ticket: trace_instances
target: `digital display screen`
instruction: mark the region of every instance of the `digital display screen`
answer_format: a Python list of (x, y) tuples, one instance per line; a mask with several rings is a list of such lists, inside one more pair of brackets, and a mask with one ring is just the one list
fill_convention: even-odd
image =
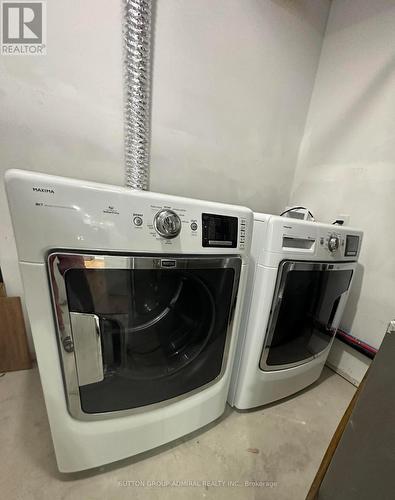
[(346, 239), (346, 243), (345, 256), (356, 256), (358, 251), (359, 243), (359, 236), (353, 235), (347, 235)]
[(224, 216), (221, 215), (202, 213), (202, 243), (203, 247), (216, 247), (235, 248), (237, 247), (238, 227), (238, 217)]

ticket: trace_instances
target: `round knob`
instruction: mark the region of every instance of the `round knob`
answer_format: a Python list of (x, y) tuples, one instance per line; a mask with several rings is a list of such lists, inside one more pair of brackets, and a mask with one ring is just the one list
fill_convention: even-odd
[(340, 243), (339, 241), (339, 237), (336, 235), (332, 235), (329, 237), (328, 244), (328, 248), (330, 252), (332, 252), (336, 251), (339, 247)]
[(181, 229), (181, 221), (178, 215), (172, 210), (165, 209), (160, 211), (155, 215), (154, 220), (154, 226), (158, 234), (163, 237), (170, 239), (176, 237), (180, 233)]

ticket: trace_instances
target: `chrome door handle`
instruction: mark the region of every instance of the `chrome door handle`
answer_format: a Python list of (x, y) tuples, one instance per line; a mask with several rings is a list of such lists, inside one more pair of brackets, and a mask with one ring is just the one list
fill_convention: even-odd
[(347, 290), (337, 297), (332, 307), (332, 310), (330, 316), (329, 321), (326, 326), (327, 331), (331, 331), (335, 334), (338, 328), (338, 324), (335, 328), (333, 325), (337, 323), (338, 323), (337, 318), (338, 313), (341, 305), (341, 300), (342, 300), (344, 296), (348, 294), (348, 290)]
[(86, 385), (102, 381), (104, 377), (102, 355), (100, 325), (98, 316), (94, 314), (90, 314), (70, 312), (71, 327), (74, 346), (74, 351), (78, 380), (79, 386)]

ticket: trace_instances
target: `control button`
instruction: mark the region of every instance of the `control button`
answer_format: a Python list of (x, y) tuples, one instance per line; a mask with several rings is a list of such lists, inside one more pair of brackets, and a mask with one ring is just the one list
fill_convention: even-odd
[(333, 234), (332, 234), (329, 239), (328, 242), (328, 248), (330, 252), (332, 252), (336, 251), (339, 247), (340, 241), (339, 243), (339, 238), (337, 235)]
[(174, 211), (167, 209), (165, 209), (160, 211), (155, 215), (154, 220), (154, 226), (158, 234), (163, 237), (169, 239), (176, 237), (180, 233), (181, 229), (181, 221), (178, 215)]
[(192, 222), (190, 226), (191, 230), (196, 231), (198, 227), (197, 223), (196, 222)]
[(134, 225), (139, 227), (140, 226), (143, 224), (143, 219), (139, 216), (135, 216), (133, 219), (133, 221)]

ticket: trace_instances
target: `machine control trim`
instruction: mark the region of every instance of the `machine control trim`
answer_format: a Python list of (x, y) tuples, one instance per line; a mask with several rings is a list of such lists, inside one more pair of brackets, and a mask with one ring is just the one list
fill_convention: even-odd
[(157, 233), (161, 236), (167, 239), (171, 239), (177, 237), (181, 230), (181, 220), (177, 213), (172, 210), (165, 209), (160, 211), (155, 215), (154, 220), (154, 226)]

